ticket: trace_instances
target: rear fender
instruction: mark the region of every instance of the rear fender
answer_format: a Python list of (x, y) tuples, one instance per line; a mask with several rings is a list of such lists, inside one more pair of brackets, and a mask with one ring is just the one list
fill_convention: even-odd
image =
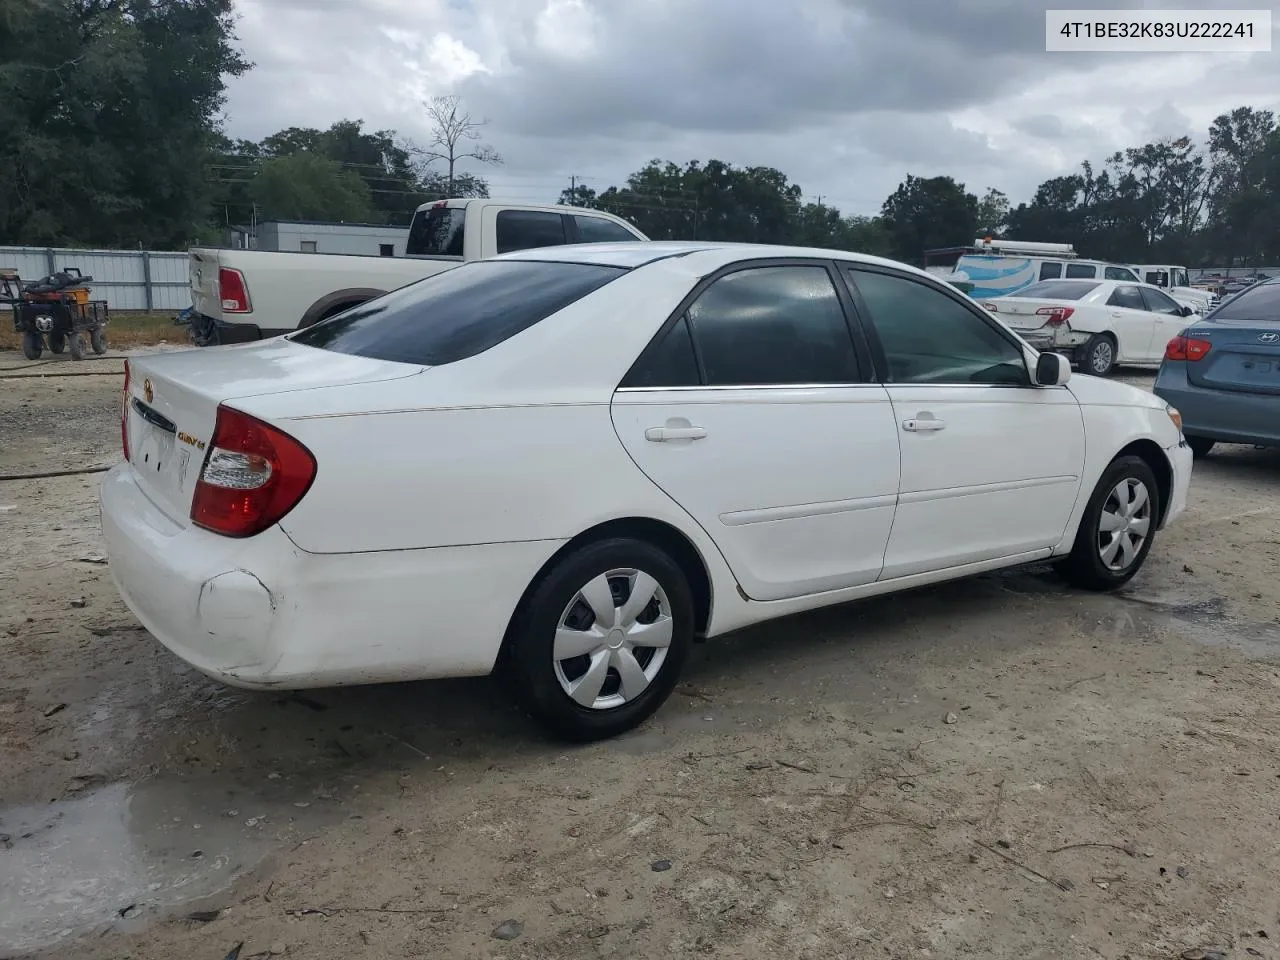
[(298, 325), (299, 328), (305, 328), (319, 321), (344, 310), (383, 295), (387, 292), (376, 288), (348, 288), (330, 293), (316, 301), (304, 314)]

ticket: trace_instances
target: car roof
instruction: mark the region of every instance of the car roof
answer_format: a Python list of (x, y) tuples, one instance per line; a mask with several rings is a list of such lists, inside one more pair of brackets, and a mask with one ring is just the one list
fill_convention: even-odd
[(715, 268), (742, 260), (785, 258), (804, 258), (834, 260), (886, 266), (938, 280), (935, 275), (905, 263), (875, 256), (847, 251), (821, 248), (782, 245), (709, 241), (632, 241), (576, 244), (522, 250), (501, 254), (492, 259), (595, 264), (633, 269), (657, 261), (699, 255), (699, 267)]

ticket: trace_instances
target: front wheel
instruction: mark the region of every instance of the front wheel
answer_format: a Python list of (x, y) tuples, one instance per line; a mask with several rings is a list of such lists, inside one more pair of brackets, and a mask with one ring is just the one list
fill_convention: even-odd
[(1141, 458), (1129, 455), (1117, 458), (1102, 475), (1085, 509), (1071, 553), (1054, 566), (1071, 585), (1084, 589), (1102, 591), (1114, 589), (1129, 581), (1141, 568), (1152, 546), (1160, 513), (1160, 492), (1151, 467)]
[(690, 588), (682, 570), (665, 552), (646, 542), (626, 537), (593, 543), (563, 558), (536, 584), (513, 621), (501, 669), (517, 700), (552, 736), (579, 742), (605, 739), (632, 729), (652, 715), (671, 694), (689, 651), (694, 631), (694, 607)]
[(25, 358), (29, 360), (38, 360), (42, 354), (43, 348), (43, 339), (41, 333), (34, 331), (28, 331), (23, 333), (22, 344), (22, 348)]
[(86, 345), (83, 335), (78, 332), (73, 332), (67, 335), (67, 344), (71, 358), (75, 361), (79, 361), (84, 358)]
[(102, 355), (106, 353), (108, 348), (105, 328), (97, 327), (92, 330), (90, 336), (90, 343), (95, 354)]
[(54, 332), (48, 333), (48, 345), (51, 352), (56, 355), (65, 352), (66, 344), (65, 334)]
[(1100, 377), (1106, 376), (1114, 369), (1116, 352), (1114, 341), (1108, 336), (1104, 334), (1095, 334), (1086, 344), (1081, 353), (1081, 365), (1088, 374)]

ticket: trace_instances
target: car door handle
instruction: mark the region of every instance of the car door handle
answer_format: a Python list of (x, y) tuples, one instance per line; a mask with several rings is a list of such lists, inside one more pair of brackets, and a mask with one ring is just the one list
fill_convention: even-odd
[(903, 421), (902, 426), (905, 431), (912, 432), (931, 432), (945, 429), (946, 423), (942, 420), (934, 418), (911, 418)]
[(706, 429), (698, 426), (687, 426), (677, 427), (668, 426), (664, 427), (650, 427), (645, 432), (646, 440), (654, 442), (664, 442), (676, 440), (696, 440), (705, 438), (707, 434)]

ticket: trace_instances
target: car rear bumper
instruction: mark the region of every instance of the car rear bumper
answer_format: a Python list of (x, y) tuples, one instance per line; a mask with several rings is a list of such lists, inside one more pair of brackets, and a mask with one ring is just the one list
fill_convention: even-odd
[(1185, 362), (1167, 362), (1162, 365), (1153, 388), (1154, 394), (1177, 408), (1182, 415), (1184, 434), (1224, 442), (1272, 446), (1280, 444), (1280, 396), (1209, 389), (1194, 385), (1187, 379)]
[(293, 332), (292, 329), (265, 328), (248, 320), (236, 321), (210, 317), (197, 312), (187, 322), (207, 329), (211, 327), (217, 334), (216, 343), (223, 345), (256, 341)]
[(563, 541), (544, 541), (351, 554), (313, 554), (300, 550), (278, 526), (248, 539), (230, 539), (170, 520), (146, 495), (126, 462), (105, 473), (100, 492), (100, 513), (111, 571), (125, 604), (165, 647), (203, 673), (229, 685), (253, 689), (313, 687), (487, 674), (492, 670), (511, 615), (530, 581)]

